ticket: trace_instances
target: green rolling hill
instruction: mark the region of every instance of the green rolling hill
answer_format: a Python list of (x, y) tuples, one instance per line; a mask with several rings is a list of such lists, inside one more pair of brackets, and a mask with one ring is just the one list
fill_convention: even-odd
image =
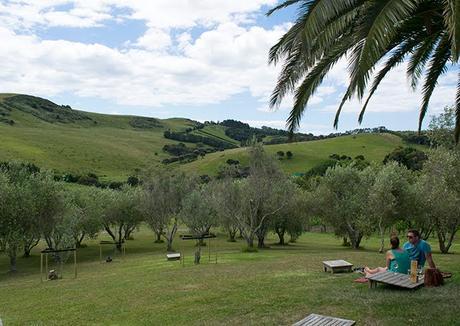
[[(80, 174), (95, 173), (101, 180), (122, 181), (140, 169), (163, 166), (161, 161), (172, 156), (163, 151), (163, 145), (179, 144), (179, 141), (164, 138), (165, 130), (180, 132), (187, 130), (193, 135), (211, 138), (235, 146), (239, 145), (238, 141), (227, 136), (225, 132), (226, 127), (214, 124), (198, 128), (199, 122), (181, 118), (161, 119), (131, 116), (106, 115), (74, 110), (68, 106), (59, 105), (44, 99), (26, 95), (10, 94), (0, 94), (0, 161), (18, 160), (30, 162), (44, 168), (52, 169), (59, 173), (71, 173)], [(286, 159), (281, 160), (282, 167), (289, 173), (304, 172), (324, 160), (334, 153), (352, 156), (361, 155), (372, 161), (381, 161), (385, 155), (404, 142), (400, 137), (390, 134), (361, 134), (354, 136), (345, 136), (323, 140), (265, 146), (268, 152), (274, 154), (278, 151), (290, 151), (294, 154), (291, 160)], [(247, 161), (247, 154), (245, 148), (237, 148), (209, 154), (193, 162), (184, 164), (174, 163), (166, 166), (170, 168), (178, 168), (185, 171), (212, 175), (229, 159), (239, 160), (244, 165)], [(186, 147), (197, 148), (196, 144), (186, 142)]]
[(143, 169), (153, 165), (160, 165), (162, 159), (170, 156), (161, 150), (165, 144), (177, 144), (177, 141), (163, 138), (163, 132), (168, 129), (180, 131), (193, 126), (197, 123), (190, 120), (177, 118), (164, 120), (130, 116), (121, 116), (98, 114), (72, 110), (67, 107), (59, 106), (49, 101), (34, 97), (10, 94), (2, 94), (0, 98), (0, 161), (13, 160), (19, 160), (31, 162), (41, 167), (52, 169), (62, 173), (67, 172), (85, 174), (90, 172), (95, 173), (104, 180), (126, 180), (127, 176), (132, 175), (136, 169)]
[[(353, 157), (358, 155), (362, 155), (369, 161), (381, 162), (385, 156), (387, 154), (399, 146), (404, 146), (402, 139), (396, 135), (383, 133), (385, 134), (360, 134), (352, 136), (343, 136), (329, 139), (285, 144), (271, 145), (265, 145), (264, 147), (268, 153), (275, 155), (279, 150), (284, 152), (291, 151), (293, 155), (292, 159), (283, 158), (280, 162), (283, 169), (288, 173), (300, 173), (305, 172), (328, 158), (332, 154), (347, 155)], [(208, 174), (212, 175), (216, 174), (220, 166), (224, 164), (229, 159), (238, 160), (242, 165), (247, 164), (248, 157), (246, 149), (242, 148), (238, 148), (220, 152), (214, 153), (207, 155), (202, 159), (180, 166), (181, 169), (189, 172), (194, 171), (199, 174)]]

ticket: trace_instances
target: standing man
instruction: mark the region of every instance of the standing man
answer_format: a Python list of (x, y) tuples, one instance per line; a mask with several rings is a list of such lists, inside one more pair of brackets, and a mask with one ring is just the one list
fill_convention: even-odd
[(407, 241), (403, 246), (403, 249), (407, 251), (411, 260), (415, 260), (418, 262), (418, 266), (422, 268), (424, 267), (426, 261), (428, 261), (429, 266), (434, 269), (436, 268), (435, 264), (432, 258), (432, 253), (431, 246), (425, 241), (420, 238), (420, 233), (416, 229), (412, 229), (407, 232), (408, 243)]

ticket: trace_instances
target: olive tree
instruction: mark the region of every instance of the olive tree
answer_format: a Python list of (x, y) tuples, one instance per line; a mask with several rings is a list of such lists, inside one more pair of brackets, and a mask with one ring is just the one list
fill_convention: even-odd
[(240, 183), (228, 178), (222, 180), (222, 181), (214, 184), (212, 205), (217, 214), (219, 224), (225, 229), (228, 234), (228, 241), (232, 242), (236, 242), (236, 237), (237, 233), (240, 229), (239, 227), (238, 218), (235, 218), (235, 214), (240, 210), (236, 209), (239, 207), (242, 200), (242, 193)]
[(141, 204), (141, 210), (144, 218), (148, 225), (155, 233), (158, 241), (162, 235), (167, 243), (167, 251), (173, 251), (172, 243), (178, 229), (178, 220), (179, 214), (182, 208), (183, 198), (192, 191), (196, 183), (195, 178), (189, 177), (181, 173), (175, 174), (161, 172), (151, 175), (144, 176)]
[(302, 191), (293, 183), (287, 184), (288, 187), (285, 198), (285, 207), (274, 215), (271, 219), (271, 228), (278, 237), (279, 239), (279, 245), (286, 245), (285, 236), (286, 233), (290, 235), (290, 242), (294, 242), (302, 233), (305, 229), (306, 223), (307, 212), (305, 204), (305, 198)]
[(16, 272), (17, 268), (16, 264), (18, 251), (23, 247), (24, 233), (24, 221), (28, 219), (31, 207), (33, 207), (32, 199), (28, 190), (25, 184), (11, 182), (5, 173), (0, 173), (0, 237), (3, 251), (8, 255), (10, 263), (10, 272)]
[(335, 231), (336, 235), (349, 238), (351, 242), (351, 246), (356, 249), (359, 248), (362, 238), (371, 234), (374, 229), (374, 222), (369, 218), (368, 207), (368, 200), (369, 190), (373, 182), (373, 173), (369, 167), (361, 171), (351, 166), (337, 166), (328, 170), (324, 176), (320, 178), (315, 189), (310, 197), (310, 201), (316, 206), (316, 214), (329, 224), (333, 226)]
[(67, 208), (66, 213), (71, 221), (71, 233), (77, 248), (81, 247), (84, 237), (95, 238), (102, 228), (102, 221), (101, 217), (103, 213), (104, 202), (103, 204), (104, 196), (99, 196), (100, 192), (97, 188), (91, 187), (73, 187), (66, 190), (65, 193)]
[(265, 246), (264, 241), (265, 237), (269, 230), (270, 224), (270, 218), (287, 206), (286, 199), (289, 195), (290, 183), (287, 177), (281, 170), (278, 163), (271, 157), (266, 154), (260, 144), (256, 144), (249, 148), (249, 163), (250, 161), (249, 175), (246, 179), (239, 181), (235, 181), (238, 185), (241, 196), (241, 201), (239, 206), (235, 207), (235, 212), (234, 219), (240, 228), (249, 248), (254, 248), (254, 240), (257, 236), (258, 242), (258, 247), (261, 248)]
[(426, 215), (427, 220), (432, 224), (438, 238), (440, 251), (443, 253), (448, 253), (457, 232), (460, 226), (460, 153), (457, 151), (451, 151), (440, 148), (430, 152), (428, 163), (426, 163), (421, 176), (418, 182), (419, 189), (423, 191), (423, 200), (420, 204)]
[(411, 199), (409, 193), (410, 185), (409, 181), (410, 177), (410, 173), (407, 168), (394, 162), (391, 162), (384, 166), (371, 168), (375, 174), (375, 178), (369, 190), (368, 205), (368, 214), (375, 222), (381, 239), (380, 244), (379, 252), (383, 253), (385, 242), (385, 231), (392, 227), (399, 218), (406, 216), (407, 212), (407, 202)]
[[(214, 189), (214, 183), (210, 183), (198, 187), (185, 197), (183, 201), (180, 213), (180, 220), (188, 227), (193, 236), (201, 236), (209, 233), (211, 228), (212, 227), (217, 225), (217, 214), (212, 203), (214, 199), (213, 193)], [(203, 245), (203, 241), (201, 240), (198, 245)]]
[(126, 186), (119, 190), (104, 190), (106, 193), (104, 200), (106, 200), (103, 217), (103, 227), (117, 245), (117, 247), (120, 251), (123, 242), (129, 235), (139, 224), (142, 220), (142, 216), (139, 211), (140, 196), (137, 188)]

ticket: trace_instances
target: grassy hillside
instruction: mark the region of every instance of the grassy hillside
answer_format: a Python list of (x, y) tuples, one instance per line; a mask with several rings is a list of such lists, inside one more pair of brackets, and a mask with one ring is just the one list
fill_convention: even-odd
[[(0, 94), (0, 161), (11, 160), (21, 160), (31, 162), (41, 167), (55, 170), (59, 173), (71, 173), (80, 174), (95, 173), (103, 180), (119, 181), (124, 180), (138, 169), (143, 169), (154, 166), (163, 166), (161, 160), (172, 157), (161, 149), (167, 144), (177, 144), (179, 141), (163, 138), (164, 130), (181, 131), (195, 128), (199, 123), (187, 119), (175, 118), (162, 120), (153, 118), (130, 116), (105, 115), (74, 110), (68, 106), (61, 106), (44, 99), (25, 95), (9, 94)], [(403, 145), (401, 138), (388, 134), (361, 134), (356, 136), (346, 136), (325, 140), (265, 146), (268, 152), (274, 154), (278, 151), (291, 151), (294, 155), (291, 160), (282, 159), (282, 167), (289, 173), (304, 172), (327, 158), (334, 153), (352, 156), (361, 155), (372, 161), (381, 161), (385, 155), (398, 146)], [(177, 168), (202, 174), (215, 174), (221, 165), (229, 159), (239, 160), (242, 164), (246, 164), (247, 154), (244, 147), (206, 155), (204, 159), (185, 164), (174, 163), (166, 167)], [(212, 124), (193, 130), (192, 134), (212, 138), (238, 146), (239, 142), (225, 135), (226, 126)], [(195, 148), (197, 144), (187, 143), (187, 147)]]
[[(45, 100), (26, 96), (17, 96), (13, 94), (2, 94), (0, 98), (0, 118), (7, 120), (0, 124), (0, 161), (9, 160), (22, 160), (34, 163), (42, 167), (54, 169), (64, 172), (83, 173), (93, 172), (105, 179), (114, 180), (123, 180), (137, 169), (142, 169), (152, 165), (159, 165), (162, 159), (170, 156), (162, 151), (164, 144), (174, 144), (178, 142), (163, 138), (163, 132), (168, 129), (183, 130), (196, 124), (190, 120), (177, 118), (164, 120), (140, 117), (97, 114), (68, 109)], [(6, 122), (13, 120), (13, 124)]]
[[(266, 151), (274, 155), (279, 151), (291, 151), (293, 154), (293, 158), (289, 160), (285, 158), (280, 161), (283, 168), (286, 172), (291, 173), (305, 172), (322, 161), (328, 159), (329, 155), (336, 153), (342, 155), (347, 155), (353, 157), (360, 155), (364, 155), (367, 160), (381, 162), (386, 154), (387, 154), (397, 147), (404, 145), (400, 137), (390, 134), (360, 134), (355, 136), (345, 136), (323, 140), (265, 146)], [(194, 171), (200, 174), (215, 174), (221, 166), (229, 159), (239, 160), (242, 164), (246, 164), (248, 158), (246, 149), (242, 148), (237, 148), (223, 152), (219, 152), (208, 155), (202, 159), (180, 166), (185, 171)]]
[(229, 137), (225, 134), (225, 128), (224, 126), (216, 125), (209, 125), (207, 126), (206, 126), (202, 129), (198, 129), (193, 131), (192, 134), (194, 134), (205, 137), (212, 137), (222, 141), (225, 141), (236, 146), (240, 146), (240, 142)]

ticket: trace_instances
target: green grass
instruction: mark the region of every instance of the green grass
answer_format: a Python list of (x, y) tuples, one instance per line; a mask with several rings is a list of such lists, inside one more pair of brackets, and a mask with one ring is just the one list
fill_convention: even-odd
[[(57, 170), (62, 173), (67, 172), (85, 174), (90, 172), (95, 173), (104, 180), (125, 180), (137, 170), (161, 165), (160, 161), (170, 156), (162, 151), (164, 144), (175, 144), (179, 142), (163, 138), (163, 132), (168, 129), (183, 130), (195, 124), (192, 120), (178, 118), (159, 120), (160, 127), (147, 129), (133, 128), (130, 124), (133, 116), (117, 116), (82, 112), (93, 120), (79, 121), (72, 123), (52, 123), (44, 121), (28, 113), (14, 109), (8, 117), (16, 122), (11, 126), (0, 122), (0, 136), (2, 143), (0, 150), (0, 161), (15, 160), (21, 160), (30, 162), (44, 168)], [(13, 95), (0, 94), (0, 105), (2, 100)]]
[[(357, 265), (377, 266), (384, 264), (384, 256), (377, 253), (378, 243), (376, 238), (364, 241), (364, 249), (354, 250), (340, 246), (340, 241), (329, 234), (305, 233), (298, 243), (284, 247), (276, 246), (254, 253), (241, 253), (242, 242), (228, 244), (221, 233), (211, 245), (218, 253), (218, 263), (208, 262), (207, 248), (203, 249), (203, 264), (195, 267), (192, 262), (193, 243), (177, 239), (174, 246), (185, 253), (186, 263), (184, 268), (177, 262), (166, 262), (163, 244), (152, 244), (153, 234), (144, 228), (127, 245), (127, 255), (124, 260), (119, 259), (110, 264), (99, 262), (99, 250), (94, 241), (88, 242), (89, 247), (79, 250), (78, 279), (73, 279), (70, 269), (66, 269), (63, 280), (39, 282), (39, 259), (36, 249), (32, 258), (19, 260), (20, 273), (15, 276), (4, 274), (8, 266), (6, 256), (0, 256), (0, 317), (6, 325), (169, 325), (186, 324), (199, 325), (244, 324), (287, 325), (301, 319), (312, 312), (355, 320), (361, 325), (452, 325), (458, 322), (460, 279), (460, 245), (458, 240), (452, 248), (454, 254), (444, 255), (434, 252), (434, 259), (442, 270), (451, 271), (455, 275), (442, 287), (405, 291), (382, 286), (369, 290), (367, 285), (352, 282), (359, 274), (331, 274), (322, 272), (322, 261), (328, 259), (345, 259)], [(275, 242), (274, 237), (267, 242)]]
[[(161, 150), (165, 144), (175, 144), (179, 142), (163, 138), (164, 131), (168, 129), (182, 131), (197, 124), (192, 120), (177, 118), (158, 120), (150, 125), (148, 118), (99, 114), (80, 111), (64, 110), (59, 106), (42, 99), (19, 95), (16, 105), (25, 110), (14, 109), (10, 112), (3, 106), (11, 102), (11, 98), (16, 98), (14, 94), (0, 94), (0, 114), (9, 113), (5, 118), (16, 121), (13, 126), (0, 122), (0, 136), (2, 143), (0, 150), (0, 161), (19, 160), (30, 162), (47, 169), (53, 169), (60, 173), (69, 173), (81, 174), (94, 173), (106, 181), (123, 181), (130, 175), (134, 174), (136, 170), (162, 166), (161, 161), (171, 156)], [(391, 134), (363, 134), (355, 136), (346, 136), (326, 140), (265, 146), (268, 152), (274, 154), (278, 151), (291, 151), (294, 155), (291, 160), (283, 159), (280, 164), (287, 173), (304, 172), (326, 159), (334, 153), (352, 156), (363, 155), (370, 161), (381, 162), (385, 155), (398, 146), (404, 145), (401, 138)], [(213, 153), (188, 164), (175, 163), (167, 166), (168, 170), (179, 167), (185, 171), (211, 175), (216, 174), (220, 166), (230, 159), (237, 159), (243, 164), (247, 164), (247, 152), (245, 148), (236, 149)], [(225, 135), (225, 126), (208, 125), (203, 130), (193, 130), (194, 134), (211, 137), (231, 143), (238, 146), (238, 142)], [(72, 122), (63, 123), (52, 119), (57, 112)], [(133, 119), (140, 120), (143, 128), (136, 128), (132, 126)], [(36, 114), (45, 116), (48, 122), (38, 118)], [(44, 108), (38, 109), (33, 107), (35, 104)], [(86, 119), (75, 120), (75, 116)], [(188, 143), (191, 148), (197, 145)], [(51, 107), (54, 113), (47, 111)]]
[(227, 128), (223, 126), (213, 125), (208, 125), (201, 129), (194, 130), (192, 133), (193, 134), (205, 137), (212, 137), (217, 139), (218, 140), (225, 141), (236, 146), (240, 146), (240, 142), (229, 137), (225, 134), (225, 129)]
[[(386, 155), (398, 146), (404, 146), (403, 140), (399, 137), (391, 134), (360, 134), (355, 136), (346, 136), (323, 140), (265, 146), (266, 151), (274, 155), (279, 151), (291, 151), (293, 154), (293, 158), (289, 160), (285, 158), (280, 161), (283, 169), (289, 173), (304, 172), (325, 160), (332, 154), (336, 153), (342, 155), (347, 155), (353, 157), (360, 155), (364, 155), (366, 159), (377, 162), (381, 162)], [(239, 160), (243, 165), (248, 163), (248, 158), (247, 151), (244, 147), (210, 154), (204, 158), (181, 166), (184, 171), (194, 171), (200, 174), (215, 174), (221, 165), (225, 164), (226, 160), (230, 159)]]

